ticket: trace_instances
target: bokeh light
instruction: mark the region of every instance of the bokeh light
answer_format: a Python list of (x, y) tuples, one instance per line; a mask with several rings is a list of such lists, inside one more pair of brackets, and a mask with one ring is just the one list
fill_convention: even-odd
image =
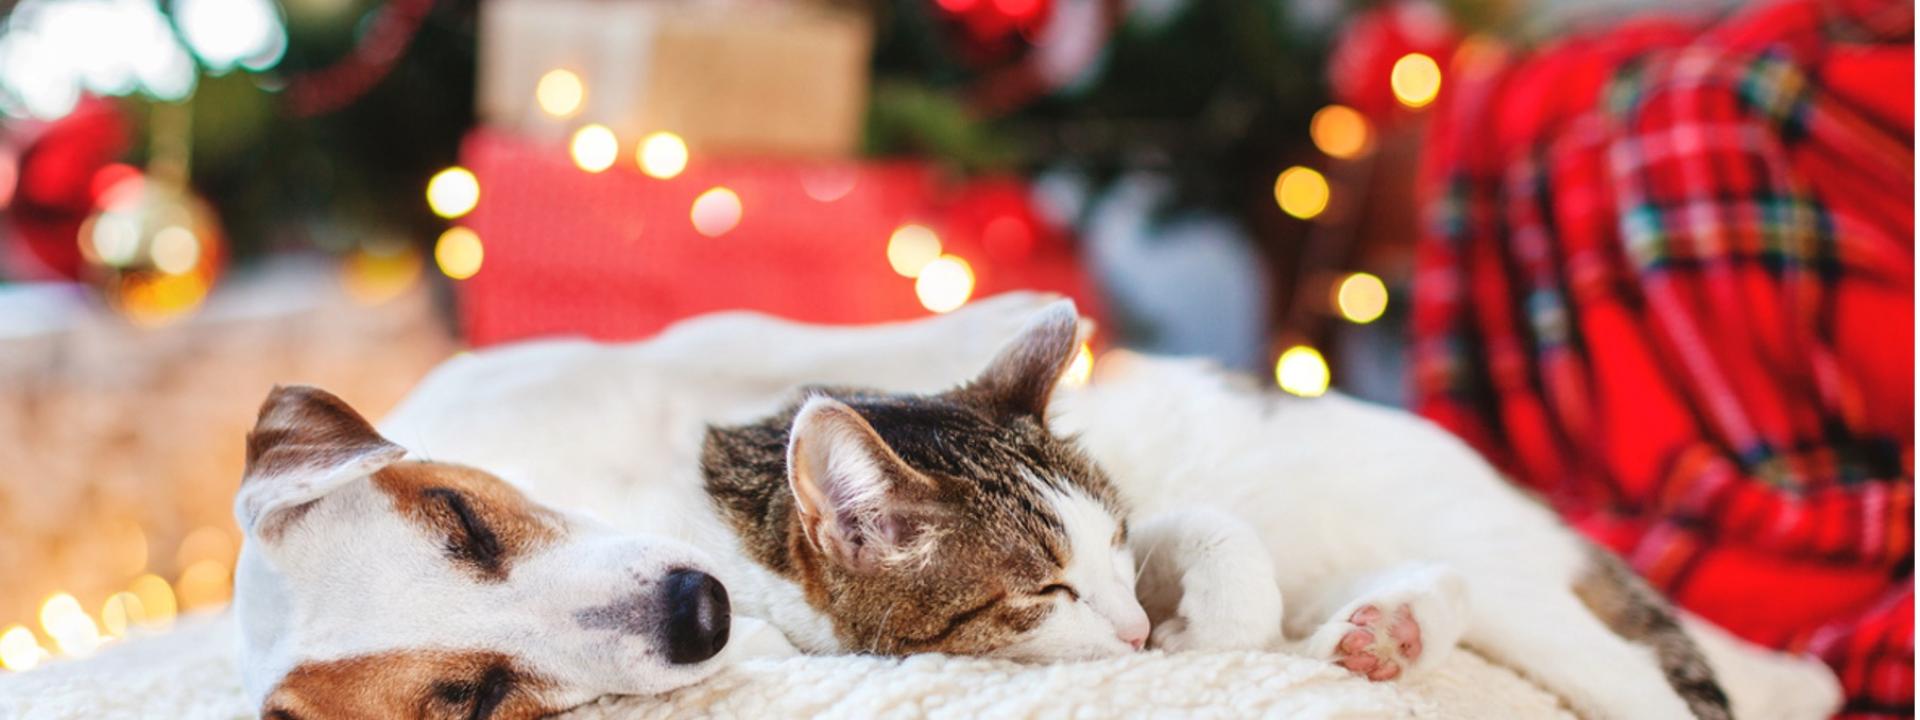
[(42, 606), (39, 617), (43, 631), (52, 639), (62, 654), (78, 657), (90, 654), (101, 644), (98, 627), (73, 596), (63, 592), (50, 597)]
[(836, 201), (851, 193), (858, 183), (858, 173), (850, 167), (840, 166), (831, 166), (806, 172), (801, 178), (802, 189), (808, 197), (820, 202), (827, 203)]
[(180, 607), (186, 610), (212, 607), (225, 603), (231, 595), (231, 569), (225, 562), (218, 560), (202, 560), (185, 567), (175, 585)]
[(1275, 183), (1275, 197), (1281, 209), (1289, 215), (1303, 220), (1315, 218), (1324, 211), (1330, 198), (1330, 189), (1323, 175), (1317, 171), (1307, 167), (1295, 166), (1287, 169), (1280, 174)]
[(174, 618), (178, 610), (177, 600), (171, 587), (164, 579), (156, 575), (149, 573), (136, 578), (129, 586), (129, 591), (138, 598), (149, 623), (165, 625)]
[(886, 257), (893, 271), (904, 277), (917, 278), (925, 266), (941, 256), (942, 244), (937, 234), (925, 226), (909, 223), (898, 228), (891, 234), (886, 249)]
[(1364, 272), (1356, 272), (1347, 276), (1338, 284), (1335, 296), (1336, 307), (1344, 318), (1357, 324), (1371, 323), (1384, 315), (1388, 301), (1388, 291), (1383, 281), (1377, 276)]
[(132, 628), (145, 622), (147, 618), (144, 606), (138, 595), (130, 592), (120, 592), (112, 595), (104, 603), (101, 614), (101, 625), (109, 636), (118, 638), (125, 637)]
[(1390, 82), (1393, 93), (1400, 103), (1410, 108), (1421, 108), (1431, 103), (1438, 95), (1442, 80), (1441, 71), (1436, 61), (1430, 56), (1417, 52), (1404, 55), (1396, 61), (1391, 71)]
[(1286, 392), (1303, 397), (1316, 397), (1324, 394), (1330, 385), (1330, 372), (1322, 355), (1312, 347), (1297, 345), (1284, 350), (1276, 363), (1275, 376), (1279, 387)]
[(346, 255), (342, 263), (340, 277), (344, 291), (353, 300), (363, 305), (377, 305), (400, 297), (417, 283), (423, 271), (424, 264), (420, 251), (404, 241), (367, 241)]
[(556, 68), (542, 75), (537, 82), (535, 92), (536, 102), (543, 111), (549, 115), (558, 118), (570, 117), (579, 111), (584, 102), (586, 90), (583, 80), (575, 73), (566, 69)]
[(455, 280), (464, 280), (472, 277), (481, 269), (484, 258), (484, 250), (479, 235), (468, 228), (456, 226), (442, 233), (436, 243), (434, 253), (436, 263), (444, 275)]
[(591, 124), (579, 129), (573, 134), (570, 145), (570, 153), (576, 165), (587, 172), (598, 173), (606, 170), (614, 164), (619, 154), (619, 145), (617, 137), (611, 129), (603, 125)]
[(431, 177), (426, 187), (426, 196), (430, 209), (438, 216), (449, 219), (461, 217), (472, 211), (477, 205), (480, 195), (480, 186), (476, 176), (468, 169), (457, 165), (442, 170)]
[(743, 216), (743, 207), (739, 196), (732, 190), (723, 186), (717, 186), (704, 192), (695, 199), (690, 210), (690, 219), (697, 232), (708, 237), (717, 237), (730, 231), (737, 226)]
[(31, 630), (21, 625), (12, 625), (0, 634), (0, 666), (13, 671), (26, 671), (36, 666), (47, 656), (47, 652), (40, 646), (37, 639)]
[(1072, 387), (1085, 386), (1090, 380), (1094, 365), (1094, 357), (1089, 344), (1081, 343), (1075, 356), (1061, 377), (1061, 382)]
[(1363, 154), (1371, 147), (1371, 132), (1368, 122), (1362, 114), (1350, 107), (1335, 104), (1325, 107), (1315, 113), (1310, 122), (1310, 136), (1317, 148), (1330, 157), (1350, 160)]
[(192, 271), (199, 263), (201, 256), (200, 240), (190, 229), (176, 225), (161, 228), (154, 236), (149, 251), (150, 258), (155, 268), (169, 275), (183, 275)]
[(223, 73), (237, 65), (253, 70), (265, 70), (277, 64), (285, 52), (287, 39), (283, 23), (274, 4), (268, 0), (174, 0), (170, 9), (182, 36), (193, 51), (215, 74)]
[(926, 264), (920, 271), (915, 283), (915, 292), (923, 307), (935, 313), (946, 313), (963, 306), (971, 296), (975, 282), (973, 271), (966, 261), (956, 256), (944, 255)]
[(638, 150), (638, 163), (644, 173), (658, 179), (670, 179), (677, 176), (683, 172), (689, 160), (689, 150), (683, 139), (671, 132), (656, 132), (643, 139)]

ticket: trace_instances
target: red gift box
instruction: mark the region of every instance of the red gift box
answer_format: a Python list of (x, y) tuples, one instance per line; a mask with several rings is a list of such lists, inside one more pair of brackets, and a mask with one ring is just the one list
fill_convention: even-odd
[[(889, 237), (902, 224), (919, 223), (937, 231), (945, 253), (963, 258), (975, 273), (974, 299), (1018, 288), (1051, 291), (1074, 297), (1088, 316), (1100, 317), (1093, 289), (1066, 236), (1035, 217), (1019, 182), (1002, 180), (946, 188), (933, 168), (921, 163), (711, 157), (695, 153), (682, 174), (664, 180), (646, 176), (634, 163), (631, 143), (622, 149), (620, 164), (593, 174), (573, 165), (565, 147), (535, 141), (485, 128), (466, 137), (461, 156), (482, 187), (478, 206), (458, 222), (479, 234), (485, 253), (480, 272), (459, 283), (460, 317), (469, 342), (478, 346), (559, 333), (613, 341), (647, 336), (680, 319), (713, 311), (749, 309), (817, 323), (870, 323), (926, 316), (912, 281), (893, 272), (885, 255)], [(721, 186), (739, 197), (740, 219), (729, 230), (711, 238), (696, 230), (691, 216), (696, 197)]]

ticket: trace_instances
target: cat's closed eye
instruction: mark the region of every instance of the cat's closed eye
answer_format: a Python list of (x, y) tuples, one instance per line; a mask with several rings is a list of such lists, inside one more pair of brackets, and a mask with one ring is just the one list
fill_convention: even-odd
[(1078, 601), (1080, 596), (1077, 590), (1068, 585), (1060, 583), (1055, 583), (1042, 587), (1035, 595), (1048, 595), (1064, 593), (1070, 601)]

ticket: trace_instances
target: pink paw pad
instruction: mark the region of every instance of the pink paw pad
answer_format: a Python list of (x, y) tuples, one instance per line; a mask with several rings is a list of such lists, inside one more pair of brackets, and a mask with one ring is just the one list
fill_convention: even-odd
[(1363, 605), (1349, 617), (1349, 622), (1356, 627), (1342, 637), (1336, 648), (1334, 661), (1351, 671), (1375, 681), (1391, 680), (1399, 676), (1405, 667), (1418, 659), (1422, 650), (1419, 626), (1409, 607), (1401, 606), (1390, 615), (1373, 605)]

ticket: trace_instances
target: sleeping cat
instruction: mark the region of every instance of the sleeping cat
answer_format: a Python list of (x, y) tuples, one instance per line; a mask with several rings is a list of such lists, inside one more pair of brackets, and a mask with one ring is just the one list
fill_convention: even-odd
[[(855, 329), (817, 328), (742, 314), (691, 321), (647, 342), (618, 346), (553, 341), (477, 353), (438, 369), (382, 426), (388, 437), (433, 457), (488, 467), (542, 503), (590, 511), (624, 530), (668, 534), (707, 550), (740, 615), (765, 620), (806, 652), (946, 652), (1041, 660), (1106, 657), (1138, 649), (1294, 648), (1378, 681), (1414, 676), (1436, 666), (1460, 641), (1533, 677), (1591, 718), (1726, 717), (1726, 702), (1693, 640), (1709, 641), (1718, 668), (1752, 666), (1725, 637), (1701, 625), (1681, 630), (1671, 610), (1608, 555), (1590, 548), (1453, 438), (1411, 416), (1335, 397), (1307, 400), (1281, 396), (1193, 362), (1108, 355), (1091, 386), (1054, 388), (1079, 343), (1071, 304), (1042, 308), (1031, 296), (990, 299), (939, 319)], [(1785, 685), (1759, 707), (1779, 717), (1819, 717), (1833, 688)], [(833, 383), (795, 392), (800, 381)], [(1005, 344), (989, 361), (981, 349)]]
[[(1135, 598), (1123, 496), (1149, 511), (1199, 503), (1235, 511), (1159, 521), (1133, 543), (1148, 574), (1141, 594), (1161, 615), (1159, 647), (1244, 647), (1270, 644), (1283, 617), (1304, 640), (1302, 649), (1378, 681), (1431, 668), (1462, 639), (1533, 676), (1594, 718), (1730, 717), (1727, 700), (1705, 660), (1666, 605), (1611, 557), (1578, 541), (1545, 509), (1528, 502), (1462, 448), (1415, 421), (1343, 400), (1300, 401), (1231, 387), (1234, 380), (1192, 364), (1134, 360), (1130, 378), (1063, 395), (1051, 428), (1047, 417), (1054, 386), (1078, 348), (1074, 307), (1063, 302), (1043, 310), (972, 382), (935, 394), (900, 394), (825, 387), (806, 388), (796, 405), (753, 424), (713, 429), (701, 460), (708, 492), (752, 559), (793, 584), (833, 626), (839, 648), (893, 654), (930, 651), (1057, 658), (1127, 651), (1146, 637), (1147, 620)], [(1468, 473), (1436, 474), (1432, 460), (1449, 457)], [(1295, 452), (1244, 453), (1266, 445), (1298, 447)]]

